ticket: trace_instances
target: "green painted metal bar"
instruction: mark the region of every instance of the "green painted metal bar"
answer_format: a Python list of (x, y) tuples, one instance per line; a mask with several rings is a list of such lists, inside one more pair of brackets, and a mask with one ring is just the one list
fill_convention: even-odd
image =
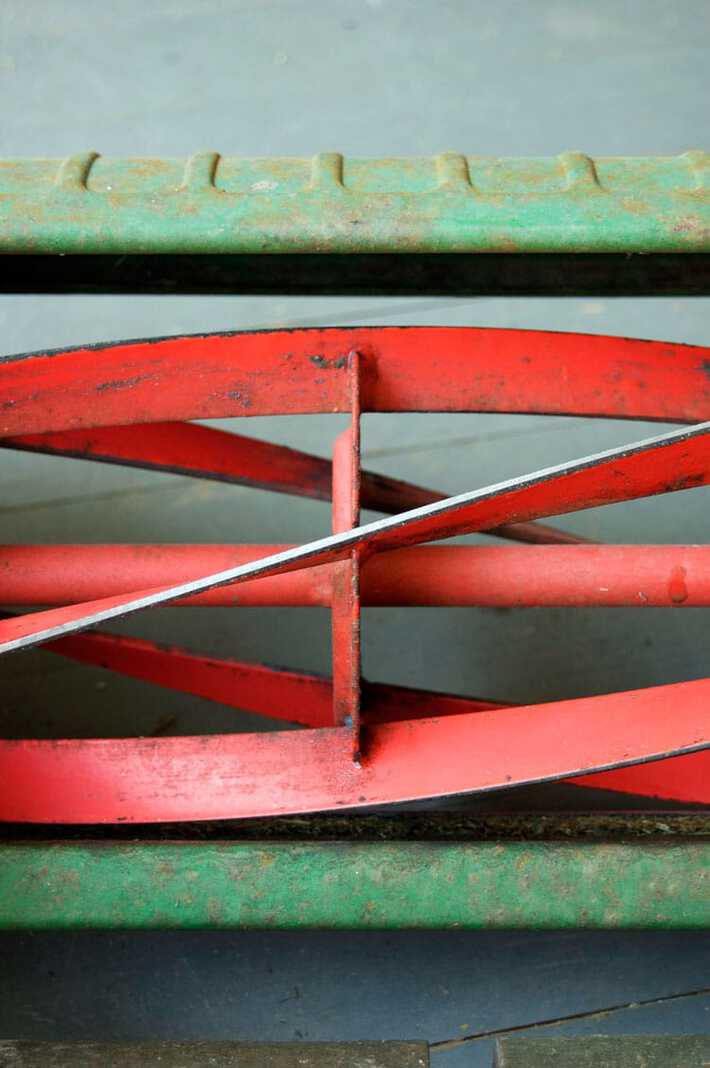
[(0, 846), (0, 928), (13, 929), (368, 929), (447, 928), (474, 929), (701, 929), (710, 926), (710, 839), (616, 842), (577, 841), (393, 842), (85, 842), (9, 842)]
[(186, 159), (111, 159), (89, 152), (62, 160), (3, 160), (0, 167), (0, 253), (39, 254), (486, 253), (677, 253), (710, 251), (710, 154), (692, 150), (676, 157), (592, 158), (579, 152), (565, 152), (554, 158), (502, 159), (448, 153), (422, 159), (356, 159), (329, 152), (311, 158), (237, 159), (206, 151)]

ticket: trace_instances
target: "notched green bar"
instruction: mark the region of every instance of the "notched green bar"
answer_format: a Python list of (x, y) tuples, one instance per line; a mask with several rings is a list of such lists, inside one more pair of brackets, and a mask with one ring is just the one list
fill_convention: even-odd
[(452, 253), (666, 253), (710, 251), (710, 189), (708, 153), (691, 151), (675, 157), (598, 158), (567, 151), (554, 158), (502, 159), (447, 153), (422, 159), (354, 159), (330, 152), (307, 159), (238, 159), (207, 151), (186, 159), (107, 159), (92, 151), (62, 160), (0, 160), (0, 253), (67, 254)]
[(0, 927), (8, 929), (282, 929), (305, 928), (352, 929), (458, 928), (465, 929), (701, 929), (710, 925), (710, 840), (683, 841), (575, 842), (514, 841), (457, 843), (433, 842), (112, 842), (6, 843), (0, 847)]

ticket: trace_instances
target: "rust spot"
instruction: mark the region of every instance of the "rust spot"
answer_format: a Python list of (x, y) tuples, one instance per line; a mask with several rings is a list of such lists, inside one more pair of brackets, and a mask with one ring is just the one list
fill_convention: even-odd
[(709, 231), (702, 218), (691, 216), (683, 219), (676, 223), (672, 229), (674, 233), (686, 235), (697, 239), (701, 241), (707, 239)]
[(344, 356), (336, 358), (328, 358), (321, 355), (314, 355), (309, 357), (309, 360), (317, 367), (330, 370), (335, 369), (343, 369), (347, 364), (347, 356)]
[(171, 174), (172, 168), (170, 161), (161, 159), (141, 158), (131, 161), (131, 170), (133, 175), (145, 178), (158, 177)]
[(223, 918), (223, 910), (221, 901), (215, 897), (210, 897), (207, 901), (207, 913), (209, 922), (212, 924), (221, 922)]
[(681, 566), (677, 566), (672, 570), (669, 582), (668, 589), (670, 599), (673, 604), (683, 604), (688, 598), (688, 592), (685, 579), (686, 575), (686, 569)]
[(679, 477), (670, 481), (667, 485), (665, 492), (674, 492), (697, 487), (702, 486), (706, 484), (705, 474), (702, 472), (700, 473), (694, 473)]

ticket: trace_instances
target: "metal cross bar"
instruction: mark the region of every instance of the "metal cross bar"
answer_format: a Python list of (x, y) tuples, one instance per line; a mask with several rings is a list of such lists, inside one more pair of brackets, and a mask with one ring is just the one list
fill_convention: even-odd
[[(361, 571), (361, 599), (363, 606), (534, 607), (710, 607), (710, 545), (588, 545), (520, 547), (429, 545), (394, 550), (385, 556), (375, 554), (364, 560)], [(34, 607), (95, 600), (173, 584), (253, 562), (295, 547), (284, 545), (143, 544), (31, 545), (0, 545), (0, 605)], [(175, 606), (290, 607), (330, 607), (333, 599), (334, 564), (327, 564), (239, 584), (238, 588), (223, 586), (174, 601)]]
[(592, 158), (580, 152), (565, 152), (554, 158), (504, 159), (449, 153), (422, 159), (357, 159), (326, 151), (308, 159), (234, 159), (211, 151), (183, 159), (111, 159), (89, 151), (61, 160), (5, 160), (0, 178), (0, 251), (6, 254), (73, 254), (416, 253), (684, 253), (709, 251), (708, 154), (697, 150), (673, 157)]
[[(667, 830), (653, 834), (653, 820), (635, 837), (632, 820), (624, 821), (626, 838), (584, 836), (584, 827), (569, 820), (556, 840), (511, 839), (501, 824), (491, 829), (491, 840), (422, 841), (394, 839), (375, 820), (364, 841), (347, 841), (347, 831), (334, 841), (209, 840), (163, 841), (19, 841), (0, 844), (0, 928), (31, 930), (103, 928), (108, 929), (224, 930), (264, 928), (516, 930), (520, 929), (673, 929), (706, 930), (710, 923), (710, 898), (707, 874), (710, 869), (710, 843), (706, 834), (687, 838), (669, 817), (659, 821)], [(326, 826), (326, 835), (337, 838), (339, 831)], [(282, 839), (290, 834), (287, 826), (279, 831)]]
[[(351, 727), (353, 738), (353, 759), (357, 762), (360, 757), (361, 602), (360, 587), (360, 547), (356, 544), (345, 557), (333, 564), (331, 607), (332, 651), (333, 724)], [(351, 424), (336, 440), (333, 455), (332, 525), (334, 534), (349, 531), (359, 527), (361, 496), (360, 452), (361, 383), (365, 372), (361, 355), (354, 351), (347, 358), (351, 407)]]

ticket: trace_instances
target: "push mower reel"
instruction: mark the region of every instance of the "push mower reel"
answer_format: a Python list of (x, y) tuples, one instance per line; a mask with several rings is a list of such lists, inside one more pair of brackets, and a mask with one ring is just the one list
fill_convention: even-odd
[[(362, 606), (710, 606), (710, 546), (596, 545), (548, 523), (561, 514), (707, 485), (710, 480), (710, 348), (586, 335), (470, 328), (334, 328), (162, 338), (6, 357), (0, 361), (0, 434), (5, 448), (169, 472), (332, 501), (332, 533), (307, 545), (10, 545), (0, 548), (0, 601), (9, 612), (0, 624), (0, 655), (39, 645), (61, 656), (301, 727), (277, 732), (117, 739), (9, 740), (0, 741), (0, 820), (22, 823), (86, 824), (210, 820), (336, 810), (495, 790), (553, 780), (689, 803), (710, 802), (710, 679), (536, 705), (510, 706), (489, 695), (472, 698), (362, 681), (359, 661)], [(577, 416), (687, 424), (684, 429), (452, 497), (360, 468), (360, 417), (362, 412), (486, 412)], [(162, 604), (329, 607), (331, 612), (333, 660), (331, 679), (205, 656), (95, 629), (132, 613)], [(195, 422), (229, 416), (347, 412), (351, 424), (334, 443), (332, 461)], [(484, 545), (429, 544), (471, 531), (496, 537)], [(360, 508), (386, 517), (360, 526)]]

